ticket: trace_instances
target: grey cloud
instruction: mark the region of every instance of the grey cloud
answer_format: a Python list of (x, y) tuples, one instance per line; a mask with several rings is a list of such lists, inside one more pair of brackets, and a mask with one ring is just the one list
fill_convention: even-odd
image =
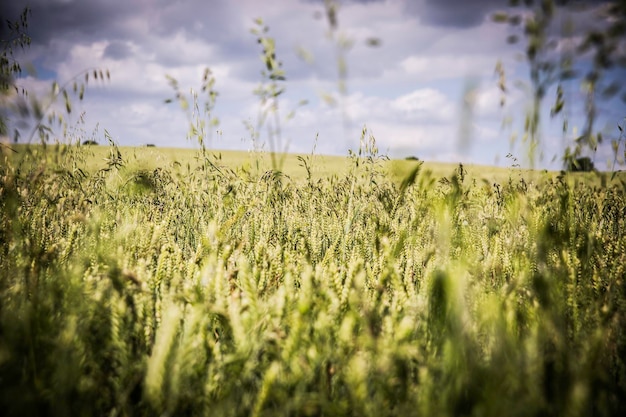
[(104, 56), (116, 60), (121, 60), (127, 58), (131, 53), (130, 49), (128, 45), (122, 42), (116, 41), (112, 41), (106, 48), (104, 52)]
[(506, 6), (507, 0), (407, 0), (405, 4), (407, 12), (416, 16), (424, 23), (436, 26), (453, 27), (464, 28), (476, 26), (482, 22), (486, 14), (499, 8)]
[(4, 2), (0, 8), (0, 15), (4, 16), (16, 18), (26, 6), (30, 7), (32, 14), (29, 18), (28, 32), (35, 44), (48, 44), (52, 39), (60, 37), (72, 37), (75, 41), (88, 40), (100, 37), (104, 32), (109, 30), (126, 15), (132, 11), (133, 2), (118, 0), (108, 1), (104, 0), (80, 1), (58, 1), (36, 0), (28, 2), (19, 0), (11, 2)]
[[(435, 26), (462, 28), (467, 28), (479, 25), (483, 21), (485, 17), (498, 10), (507, 8), (509, 5), (509, 0), (405, 0), (405, 7), (407, 12), (418, 17), (423, 23)], [(579, 8), (587, 6), (596, 6), (603, 3), (611, 2), (613, 0), (555, 0), (556, 5), (569, 5), (573, 8)]]
[(248, 28), (240, 28), (232, 25), (238, 12), (234, 2), (220, 1), (185, 0), (177, 2), (161, 0), (134, 1), (126, 0), (71, 0), (67, 1), (49, 0), (18, 0), (0, 2), (0, 18), (12, 20), (17, 19), (24, 8), (28, 5), (32, 12), (29, 21), (28, 32), (35, 44), (47, 44), (55, 38), (71, 38), (79, 43), (82, 39), (87, 42), (103, 38), (121, 39), (128, 34), (127, 21), (140, 15), (148, 25), (150, 34), (166, 36), (181, 30), (197, 36), (208, 36), (216, 40), (226, 39)]
[(188, 33), (199, 36), (204, 35), (222, 39), (233, 34), (238, 29), (231, 26), (237, 11), (232, 2), (224, 1), (214, 1), (208, 2), (200, 0), (190, 0), (175, 2), (161, 0), (151, 7), (146, 12), (150, 20), (150, 28), (155, 34), (163, 36), (182, 30)]
[[(27, 4), (33, 13), (29, 16), (27, 32), (32, 39), (31, 49), (47, 48), (46, 61), (59, 62), (67, 58), (68, 50), (59, 50), (59, 45), (69, 46), (82, 43), (86, 44), (105, 40), (111, 43), (105, 52), (106, 57), (121, 59), (127, 56), (130, 51), (125, 43), (131, 40), (141, 48), (151, 49), (154, 38), (169, 37), (183, 30), (189, 39), (196, 39), (215, 45), (219, 56), (231, 59), (241, 59), (252, 51), (256, 45), (240, 15), (237, 3), (226, 0), (213, 1), (195, 0), (185, 0), (174, 2), (167, 0), (17, 0), (13, 1), (0, 1), (0, 19), (16, 20)], [(148, 51), (158, 56), (160, 51)], [(6, 30), (1, 34), (4, 39), (6, 35)]]
[[(359, 3), (363, 4), (376, 3), (384, 2), (387, 0), (345, 0), (343, 1), (339, 1), (340, 5), (342, 3)], [(325, 1), (326, 0), (299, 0), (305, 3), (314, 3), (322, 5), (324, 5)]]

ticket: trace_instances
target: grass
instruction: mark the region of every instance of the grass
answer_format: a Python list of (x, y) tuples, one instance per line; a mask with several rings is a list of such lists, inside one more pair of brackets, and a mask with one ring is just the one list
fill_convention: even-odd
[[(146, 148), (112, 148), (33, 148), (18, 165), (12, 151), (0, 166), (0, 232), (0, 406), (7, 415), (218, 415), (230, 416), (543, 415), (621, 415), (626, 391), (626, 310), (625, 181), (592, 185), (566, 175), (531, 183), (514, 171), (504, 183), (485, 183), (471, 167), (438, 179), (418, 169), (399, 182), (389, 175), (389, 168), (409, 162), (386, 162), (364, 151), (349, 158), (317, 158), (307, 166), (321, 177), (287, 181), (280, 175), (237, 169), (238, 164), (258, 162), (247, 154), (223, 154), (224, 168), (197, 152)], [(287, 160), (296, 177), (300, 159)]]
[[(376, 153), (375, 139), (363, 129), (360, 148), (346, 157), (289, 154), (278, 172), (266, 153), (210, 152), (174, 149), (66, 146), (3, 146), (0, 155), (0, 409), (3, 415), (152, 416), (609, 416), (626, 414), (626, 177), (609, 173), (579, 174), (386, 160)], [(260, 20), (257, 34), (267, 72), (257, 94), (270, 113), (285, 75), (274, 57), (274, 42)], [(193, 109), (189, 137), (203, 144), (215, 102), (214, 80), (207, 70), (201, 87), (209, 96), (202, 120), (197, 96), (186, 99), (173, 78), (169, 80), (183, 109)], [(333, 2), (325, 2), (332, 36), (337, 27)], [(342, 43), (339, 39), (339, 89), (345, 91)], [(21, 24), (14, 24), (22, 46), (26, 12)], [(532, 123), (526, 129), (534, 142), (539, 123)], [(65, 106), (70, 113), (69, 94), (64, 91)]]
[[(200, 163), (197, 150), (187, 148), (123, 147), (118, 147), (125, 160), (123, 170), (129, 174), (143, 170), (151, 171), (160, 168), (176, 171), (183, 171), (197, 168)], [(297, 182), (307, 179), (307, 173), (302, 160), (309, 158), (314, 168), (311, 175), (314, 180), (347, 175), (352, 167), (352, 162), (349, 157), (305, 154), (286, 154), (281, 171), (288, 177)], [(495, 183), (502, 184), (512, 179), (517, 180), (524, 178), (526, 182), (554, 180), (560, 175), (560, 171), (540, 171), (469, 164), (465, 164), (464, 168), (473, 180), (491, 185)], [(267, 153), (257, 152), (213, 150), (208, 152), (222, 165), (235, 171), (253, 174), (258, 176), (272, 169), (271, 159)], [(382, 158), (379, 162), (382, 169), (391, 180), (399, 184), (415, 167), (418, 162), (399, 159), (387, 160)], [(104, 165), (110, 153), (109, 146), (87, 146), (81, 150), (86, 169), (92, 173)], [(620, 171), (612, 181), (610, 173), (571, 173), (568, 177), (569, 182), (583, 181), (590, 185), (598, 185), (605, 181), (619, 183), (620, 179), (626, 178), (626, 173)], [(454, 163), (441, 163), (424, 161), (422, 172), (428, 171), (435, 180), (451, 176), (459, 166)], [(16, 152), (7, 152), (15, 161), (29, 148), (24, 145), (11, 145)], [(30, 145), (35, 151), (41, 145)]]

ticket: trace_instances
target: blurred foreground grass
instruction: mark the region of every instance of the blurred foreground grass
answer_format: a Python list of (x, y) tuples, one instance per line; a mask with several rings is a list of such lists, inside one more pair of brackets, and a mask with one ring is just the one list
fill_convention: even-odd
[[(0, 169), (0, 408), (6, 416), (43, 415), (382, 416), (530, 415), (597, 416), (624, 415), (626, 409), (626, 181), (618, 176), (611, 184), (558, 173), (533, 182), (517, 171), (497, 170), (506, 180), (486, 179), (484, 169), (433, 165), (431, 176), (418, 163), (390, 162), (397, 178), (389, 176), (389, 163), (367, 154), (345, 158), (315, 157), (305, 165), (320, 177), (298, 174), (300, 160), (288, 158), (284, 169), (298, 181), (266, 169), (264, 155), (222, 154), (222, 160), (186, 150), (112, 148), (34, 148), (20, 154), (4, 149)], [(450, 173), (438, 178), (437, 168)]]

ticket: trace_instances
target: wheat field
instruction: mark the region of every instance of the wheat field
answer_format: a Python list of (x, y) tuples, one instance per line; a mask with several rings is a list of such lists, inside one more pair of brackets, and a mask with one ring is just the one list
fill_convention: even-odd
[[(515, 170), (499, 170), (500, 183), (459, 166), (444, 175), (427, 174), (426, 164), (390, 161), (363, 151), (326, 166), (323, 157), (305, 156), (288, 162), (289, 174), (266, 169), (263, 155), (247, 155), (242, 163), (208, 153), (119, 148), (113, 145), (96, 149), (77, 146), (3, 148), (0, 183), (0, 407), (7, 416), (42, 415), (151, 416), (155, 415), (276, 416), (618, 415), (625, 411), (626, 383), (626, 183), (623, 178), (596, 180), (568, 174), (532, 177)], [(164, 152), (161, 162), (149, 152)]]

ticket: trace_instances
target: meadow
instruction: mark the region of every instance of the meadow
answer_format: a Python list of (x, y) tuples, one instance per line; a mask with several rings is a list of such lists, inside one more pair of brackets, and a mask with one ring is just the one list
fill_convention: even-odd
[(562, 173), (535, 174), (512, 169), (484, 169), (406, 161), (389, 161), (376, 154), (374, 144), (361, 141), (361, 149), (345, 159), (303, 154), (286, 158), (284, 174), (267, 168), (268, 155), (150, 148), (63, 146), (2, 147), (0, 170), (0, 407), (5, 415), (98, 415), (121, 416), (178, 415), (246, 416), (541, 415), (619, 415), (626, 411), (626, 181), (620, 176)]
[[(0, 415), (12, 416), (626, 416), (626, 174), (619, 172), (555, 172), (521, 169), (512, 156), (510, 169), (389, 159), (379, 153), (374, 139), (364, 128), (358, 147), (343, 158), (312, 154), (277, 156), (269, 152), (218, 152), (206, 148), (208, 132), (220, 123), (212, 114), (216, 101), (215, 80), (207, 68), (198, 93), (185, 94), (174, 78), (168, 77), (176, 101), (190, 118), (188, 138), (200, 149), (121, 148), (106, 134), (108, 146), (82, 146), (70, 127), (73, 100), (81, 102), (87, 83), (108, 82), (109, 71), (89, 69), (74, 79), (54, 83), (44, 101), (16, 87), (22, 69), (12, 52), (31, 44), (26, 30), (30, 9), (25, 9), (19, 21), (7, 24), (14, 37), (2, 42), (0, 135), (7, 135), (10, 123), (27, 120), (32, 132), (21, 134), (23, 144), (0, 144)], [(530, 151), (540, 145), (540, 117), (546, 84), (558, 90), (551, 118), (567, 106), (559, 84), (573, 79), (568, 60), (550, 61), (550, 25), (555, 5), (547, 0), (518, 14), (496, 13), (494, 20), (521, 28), (529, 67), (531, 106), (525, 120), (523, 138)], [(262, 50), (262, 83), (254, 93), (260, 99), (261, 121), (250, 129), (252, 144), (267, 143), (280, 150), (278, 103), (286, 78), (267, 27), (258, 19), (253, 33)], [(577, 78), (586, 92), (588, 128), (562, 156), (567, 166), (585, 156), (602, 140), (593, 131), (595, 91), (616, 50), (604, 46), (625, 33), (619, 7), (605, 9), (615, 20), (605, 33), (588, 32), (584, 54), (596, 47), (591, 76)], [(346, 54), (349, 44), (338, 31), (336, 2), (325, 1), (330, 39), (337, 51), (338, 95), (347, 94)], [(622, 162), (623, 125), (613, 144), (614, 162)], [(498, 86), (506, 93), (504, 69), (497, 64)], [(64, 132), (59, 144), (53, 145), (55, 132)], [(51, 104), (65, 104), (65, 113)]]

